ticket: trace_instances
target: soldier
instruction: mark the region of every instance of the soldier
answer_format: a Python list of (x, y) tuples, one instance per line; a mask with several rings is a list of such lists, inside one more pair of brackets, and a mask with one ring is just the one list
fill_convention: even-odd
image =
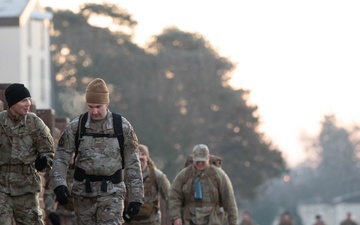
[(357, 224), (356, 222), (352, 220), (352, 214), (349, 212), (348, 212), (345, 220), (342, 221), (340, 225), (357, 225)]
[(250, 212), (246, 211), (245, 211), (242, 216), (242, 220), (240, 224), (241, 225), (256, 225), (256, 223), (251, 219)]
[[(79, 225), (88, 225), (105, 224), (118, 225), (122, 224), (122, 212), (124, 207), (123, 200), (125, 196), (127, 187), (129, 199), (129, 206), (125, 215), (133, 215), (137, 214), (143, 201), (144, 195), (143, 191), (142, 175), (140, 167), (138, 145), (138, 140), (134, 130), (130, 123), (123, 117), (118, 114), (113, 113), (108, 109), (109, 103), (109, 92), (105, 81), (99, 78), (97, 78), (90, 82), (86, 90), (86, 100), (88, 112), (76, 118), (67, 125), (62, 134), (55, 154), (53, 170), (51, 172), (51, 176), (54, 189), (58, 203), (64, 205), (68, 203), (69, 193), (66, 180), (68, 167), (74, 152), (75, 152), (74, 161), (74, 180), (71, 192), (77, 223)], [(122, 174), (125, 167), (126, 175)]]
[(41, 189), (41, 179), (38, 172), (51, 170), (54, 153), (53, 139), (49, 129), (41, 119), (33, 113), (29, 112), (31, 104), (31, 96), (29, 91), (23, 84), (15, 83), (7, 87), (5, 91), (5, 98), (8, 105), (8, 109), (0, 112), (0, 135), (1, 140), (0, 175), (0, 225), (11, 225), (15, 219), (16, 224), (20, 224), (43, 225), (42, 216), (42, 211), (39, 205), (39, 193)]
[(295, 225), (295, 224), (292, 219), (292, 217), (290, 213), (290, 212), (287, 211), (285, 212), (281, 215), (281, 219), (280, 220), (279, 225)]
[(321, 216), (322, 215), (316, 215), (315, 218), (316, 221), (314, 225), (325, 225), (325, 224), (322, 219)]
[(193, 164), (181, 170), (175, 177), (170, 190), (169, 203), (170, 218), (172, 219), (174, 225), (189, 225), (193, 224), (200, 225), (223, 225), (227, 220), (229, 225), (237, 225), (238, 223), (237, 217), (238, 213), (237, 205), (235, 199), (233, 188), (230, 180), (226, 173), (220, 168), (209, 164), (210, 156), (208, 147), (202, 143), (194, 147), (193, 152)]
[(140, 208), (140, 212), (136, 215), (130, 218), (131, 220), (127, 221), (124, 225), (160, 225), (161, 223), (160, 200), (161, 196), (166, 204), (166, 209), (168, 209), (168, 197), (170, 189), (170, 183), (166, 175), (156, 167), (155, 163), (151, 159), (149, 153), (148, 147), (144, 145), (139, 145), (139, 155), (141, 167), (143, 178), (145, 198), (144, 203)]

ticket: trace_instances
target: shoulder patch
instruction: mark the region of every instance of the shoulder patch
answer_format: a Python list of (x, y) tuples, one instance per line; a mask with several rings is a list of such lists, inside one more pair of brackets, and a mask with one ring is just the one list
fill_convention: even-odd
[(61, 137), (58, 142), (58, 147), (63, 147), (64, 145), (64, 139), (65, 138)]

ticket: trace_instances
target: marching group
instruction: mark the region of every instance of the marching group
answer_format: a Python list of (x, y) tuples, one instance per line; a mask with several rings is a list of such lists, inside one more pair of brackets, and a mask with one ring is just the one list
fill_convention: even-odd
[[(169, 219), (173, 225), (245, 225), (256, 225), (247, 211), (242, 213), (242, 220), (238, 222), (238, 210), (231, 181), (224, 170), (210, 162), (211, 155), (207, 145), (201, 144), (194, 146), (192, 153), (192, 162), (180, 171), (171, 184), (164, 172), (157, 168), (151, 157), (147, 146), (139, 143), (133, 127), (126, 118), (109, 110), (109, 92), (104, 79), (96, 78), (89, 83), (85, 95), (87, 112), (77, 117), (68, 124), (59, 137), (54, 138), (45, 123), (35, 114), (30, 112), (31, 100), (30, 92), (23, 84), (15, 83), (8, 86), (4, 92), (8, 110), (3, 110), (4, 104), (0, 100), (0, 151), (0, 225), (40, 225), (44, 224), (39, 198), (40, 188), (45, 187), (43, 198), (45, 207), (46, 219), (54, 225), (161, 225), (160, 201), (164, 203)], [(284, 212), (278, 225), (294, 225), (290, 213)], [(357, 225), (351, 218), (350, 212), (340, 225)], [(319, 214), (314, 225), (325, 225)], [(42, 184), (41, 173), (45, 178), (45, 184)]]
[[(38, 116), (30, 111), (31, 101), (31, 94), (23, 84), (15, 83), (8, 86), (5, 91), (7, 110), (0, 111), (0, 147), (2, 152), (0, 156), (0, 224), (5, 225), (44, 225), (39, 198), (40, 189), (45, 185), (44, 198), (46, 217), (53, 225), (63, 224), (94, 225), (116, 224), (135, 225), (161, 225), (160, 201), (164, 201), (172, 225), (199, 225), (203, 224), (220, 225), (225, 224), (238, 225), (238, 210), (231, 181), (224, 170), (210, 163), (210, 153), (207, 145), (201, 144), (194, 146), (192, 153), (193, 163), (180, 171), (171, 183), (166, 176), (151, 159), (148, 147), (139, 143), (134, 129), (129, 121), (122, 116), (109, 110), (109, 92), (104, 79), (96, 78), (88, 84), (85, 95), (87, 112), (73, 119), (64, 129), (58, 139), (56, 146), (50, 130)], [(41, 174), (45, 174), (45, 184), (42, 184)]]

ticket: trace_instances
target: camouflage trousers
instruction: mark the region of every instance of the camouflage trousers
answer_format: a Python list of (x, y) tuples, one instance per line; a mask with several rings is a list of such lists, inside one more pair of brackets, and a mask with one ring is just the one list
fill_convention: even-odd
[(4, 193), (0, 193), (0, 225), (12, 225), (14, 220), (17, 225), (43, 225), (42, 216), (42, 211), (39, 205), (39, 193), (29, 193), (19, 196), (11, 196)]
[(123, 199), (122, 201), (123, 197), (116, 193), (107, 196), (89, 197), (85, 197), (74, 195), (74, 208), (76, 217), (77, 225), (121, 225), (122, 223)]

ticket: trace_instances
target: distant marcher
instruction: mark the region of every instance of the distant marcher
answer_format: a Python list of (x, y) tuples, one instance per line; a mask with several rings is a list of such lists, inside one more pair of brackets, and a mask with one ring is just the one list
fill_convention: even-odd
[(295, 225), (295, 224), (290, 213), (290, 212), (287, 211), (285, 212), (281, 215), (281, 219), (280, 220), (279, 225)]
[(43, 225), (42, 214), (39, 199), (39, 193), (41, 189), (41, 178), (39, 172), (46, 172), (51, 170), (52, 162), (54, 155), (54, 142), (50, 130), (40, 118), (35, 114), (30, 112), (31, 100), (31, 96), (29, 91), (23, 84), (15, 83), (7, 87), (5, 91), (5, 96), (8, 106), (8, 110), (0, 111), (0, 138), (1, 142), (0, 173), (0, 225), (12, 225), (14, 219), (17, 225)]
[(242, 216), (242, 219), (239, 225), (256, 225), (256, 222), (252, 220), (251, 215), (250, 217), (250, 212), (246, 211), (245, 211)]
[(238, 210), (231, 181), (225, 172), (220, 168), (210, 164), (210, 155), (208, 147), (202, 144), (194, 146), (193, 153), (193, 164), (181, 170), (175, 177), (170, 190), (169, 206), (171, 221), (172, 219), (174, 225), (224, 225), (227, 221), (229, 225), (238, 225)]
[(144, 204), (140, 208), (139, 213), (133, 216), (130, 216), (129, 220), (124, 223), (124, 225), (160, 225), (162, 220), (163, 215), (160, 211), (160, 203), (161, 197), (166, 205), (166, 209), (168, 210), (168, 201), (170, 188), (171, 184), (167, 177), (160, 169), (156, 168), (156, 164), (151, 160), (148, 146), (140, 144), (139, 147), (139, 156), (141, 167), (143, 179), (144, 189)]
[(324, 221), (322, 220), (321, 215), (316, 215), (315, 218), (316, 221), (315, 221), (314, 225), (325, 225)]
[(348, 212), (345, 220), (342, 221), (340, 225), (357, 225), (357, 224), (356, 222), (352, 220), (352, 214), (349, 212)]

